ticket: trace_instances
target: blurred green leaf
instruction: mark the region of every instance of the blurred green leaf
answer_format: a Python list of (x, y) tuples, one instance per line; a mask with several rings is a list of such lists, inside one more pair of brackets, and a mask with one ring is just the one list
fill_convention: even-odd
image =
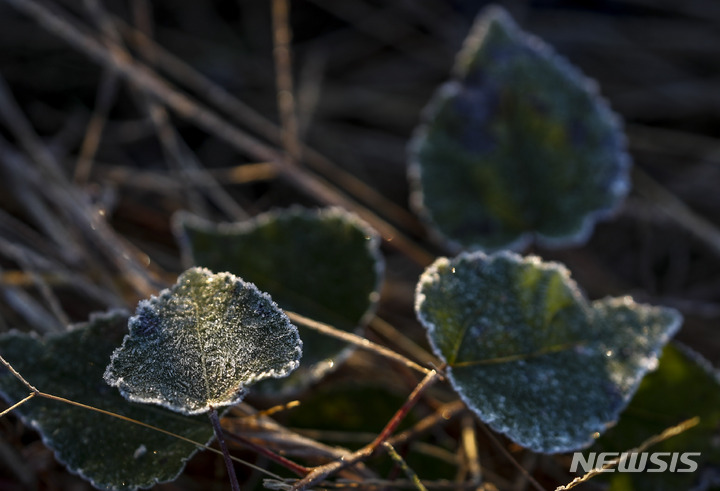
[(115, 351), (105, 373), (105, 379), (110, 385), (118, 387), (123, 396), (132, 401), (158, 404), (187, 415), (207, 412), (210, 408), (235, 404), (243, 398), (245, 385), (270, 377), (283, 377), (298, 366), (302, 347), (296, 328), (267, 294), (229, 273), (214, 274), (205, 268), (191, 268), (182, 274), (175, 285), (148, 300), (141, 301), (134, 316), (129, 321), (129, 332), (120, 348)]
[[(228, 271), (256, 284), (261, 290), (269, 292), (281, 307), (347, 331), (353, 331), (368, 318), (377, 302), (384, 264), (379, 251), (379, 237), (370, 227), (354, 215), (337, 208), (313, 211), (295, 207), (290, 209), (264, 214), (246, 222), (217, 225), (185, 213), (178, 214), (174, 220), (176, 232), (184, 255), (191, 263), (218, 271)], [(304, 352), (301, 366), (292, 376), (276, 383), (292, 388), (317, 378), (342, 359), (341, 353), (347, 353), (346, 344), (300, 326)]]
[[(612, 491), (670, 491), (694, 489), (720, 489), (720, 375), (710, 364), (699, 355), (682, 346), (670, 344), (665, 347), (657, 370), (645, 377), (632, 401), (622, 415), (617, 425), (612, 428), (589, 450), (599, 452), (623, 452), (638, 446), (642, 442), (670, 427), (695, 416), (700, 417), (700, 424), (651, 447), (649, 452), (699, 452), (701, 456), (693, 456), (693, 460), (699, 464), (697, 472), (663, 472), (619, 473), (605, 474), (604, 478), (610, 480)], [(670, 460), (667, 456), (664, 461)]]
[(478, 18), (457, 59), (454, 79), (441, 86), (427, 108), (410, 147), (410, 178), (414, 187), (413, 202), (439, 235), (456, 247), (469, 247), (490, 250), (521, 247), (535, 237), (545, 244), (560, 246), (584, 241), (589, 235), (596, 219), (615, 209), (629, 189), (629, 158), (625, 150), (625, 140), (616, 117), (597, 93), (596, 86), (540, 39), (524, 33), (503, 9), (491, 6)]
[[(97, 487), (109, 489), (126, 490), (149, 487), (159, 482), (172, 481), (181, 473), (186, 461), (199, 449), (195, 445), (141, 426), (89, 410), (54, 401), (36, 397), (14, 411), (25, 423), (40, 432), (46, 445), (54, 451), (58, 460)], [(28, 334), (14, 332), (0, 336), (0, 353), (32, 384), (42, 391), (135, 419), (202, 443), (212, 440), (214, 431), (206, 417), (188, 417), (161, 408), (130, 403), (103, 381), (103, 372), (112, 352), (127, 331), (128, 313), (116, 312), (92, 318), (89, 323), (75, 326), (68, 332), (40, 339)], [(6, 370), (0, 368), (0, 394), (11, 404), (28, 395), (28, 389)]]
[(583, 447), (591, 443), (595, 432), (603, 432), (626, 406), (644, 374), (656, 365), (658, 352), (681, 325), (681, 316), (675, 310), (636, 304), (629, 297), (600, 300), (590, 303), (582, 295), (566, 269), (558, 263), (545, 263), (536, 257), (524, 258), (508, 251), (489, 256), (479, 253), (463, 254), (452, 260), (440, 258), (422, 274), (417, 288), (416, 311), (436, 354), (449, 364), (448, 373), (452, 384), (469, 406), (490, 426), (523, 446), (539, 452), (562, 452)]
[[(289, 412), (287, 416), (287, 424), (292, 427), (325, 430), (333, 432), (345, 432), (349, 435), (358, 432), (370, 434), (380, 432), (406, 400), (406, 398), (383, 387), (361, 386), (344, 382), (340, 384), (331, 384), (309, 394), (298, 407)], [(368, 442), (349, 441), (338, 440), (345, 444), (358, 447)], [(405, 426), (415, 419), (411, 416), (408, 420), (403, 422)]]

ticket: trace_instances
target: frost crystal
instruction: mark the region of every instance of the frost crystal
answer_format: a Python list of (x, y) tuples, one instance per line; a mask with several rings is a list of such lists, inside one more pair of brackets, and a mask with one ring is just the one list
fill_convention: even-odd
[(454, 79), (441, 86), (424, 112), (423, 119), (410, 145), (409, 176), (414, 188), (412, 203), (430, 223), (437, 235), (457, 248), (468, 247), (490, 250), (520, 248), (535, 237), (547, 245), (559, 246), (585, 241), (595, 221), (615, 209), (629, 190), (629, 158), (618, 119), (597, 92), (596, 86), (541, 40), (523, 32), (506, 12), (498, 7), (490, 7), (478, 18), (457, 59)]
[(183, 273), (173, 287), (148, 300), (141, 301), (134, 316), (129, 321), (129, 332), (120, 348), (115, 351), (104, 376), (107, 383), (120, 389), (123, 396), (132, 401), (158, 404), (185, 414), (203, 413), (214, 407), (235, 404), (243, 398), (246, 385), (268, 377), (283, 377), (298, 366), (301, 353), (301, 342), (296, 328), (268, 295), (261, 292), (254, 286), (228, 273), (214, 274), (205, 268), (192, 268)]
[(595, 432), (602, 432), (615, 421), (632, 396), (645, 373), (657, 365), (658, 352), (681, 325), (681, 315), (672, 309), (636, 304), (628, 297), (599, 300), (591, 303), (584, 298), (564, 267), (556, 263), (542, 263), (538, 257), (523, 258), (508, 251), (488, 256), (482, 253), (463, 254), (454, 259), (439, 258), (421, 277), (417, 288), (416, 311), (436, 354), (447, 362), (451, 383), (470, 407), (492, 427), (524, 446), (540, 452), (564, 452), (591, 444)]
[[(287, 209), (273, 210), (243, 222), (216, 224), (184, 212), (173, 217), (174, 228), (187, 264), (206, 267), (216, 271), (228, 271), (254, 283), (258, 288), (269, 293), (280, 307), (351, 332), (368, 321), (375, 309), (383, 274), (383, 260), (379, 250), (380, 239), (377, 233), (357, 216), (339, 208), (309, 209), (294, 206)], [(261, 383), (257, 389), (276, 393), (280, 388), (294, 390), (320, 377), (332, 367), (339, 365), (349, 351), (345, 343), (300, 326), (300, 333), (303, 340), (303, 363), (289, 378)]]
[[(199, 450), (197, 445), (140, 425), (83, 408), (37, 397), (14, 411), (26, 424), (40, 432), (44, 443), (55, 453), (56, 459), (99, 489), (125, 491), (151, 487), (155, 484), (175, 480), (188, 460)], [(68, 330), (42, 338), (27, 333), (13, 332), (0, 334), (0, 354), (37, 387), (64, 398), (127, 417), (202, 444), (209, 443), (213, 437), (213, 431), (205, 416), (183, 416), (161, 408), (130, 403), (103, 381), (103, 372), (107, 361), (127, 330), (129, 313), (122, 311), (114, 311), (105, 314), (92, 316), (87, 323), (70, 326)], [(0, 395), (11, 404), (27, 396), (29, 390), (8, 371), (0, 370)]]

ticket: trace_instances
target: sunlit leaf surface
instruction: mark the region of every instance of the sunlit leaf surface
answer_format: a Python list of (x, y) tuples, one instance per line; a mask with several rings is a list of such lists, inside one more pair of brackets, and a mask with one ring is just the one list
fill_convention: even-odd
[(436, 354), (448, 363), (448, 373), (452, 384), (469, 406), (489, 425), (525, 447), (542, 452), (560, 452), (580, 448), (592, 443), (594, 432), (604, 432), (627, 404), (644, 374), (655, 367), (659, 351), (680, 326), (681, 316), (672, 309), (636, 304), (629, 297), (611, 298), (588, 302), (579, 291), (564, 267), (556, 263), (545, 263), (536, 257), (524, 258), (508, 251), (489, 256), (479, 253), (463, 254), (452, 260), (440, 258), (424, 272), (417, 287), (416, 310)]
[[(379, 251), (379, 237), (370, 227), (354, 215), (337, 208), (313, 210), (295, 207), (264, 214), (245, 222), (218, 225), (185, 213), (176, 216), (174, 222), (181, 247), (189, 263), (210, 268), (215, 271), (228, 271), (256, 284), (262, 290), (268, 292), (281, 307), (347, 331), (355, 331), (372, 313), (378, 298), (384, 263)], [(300, 334), (303, 341), (303, 357), (301, 366), (291, 377), (273, 382), (273, 391), (277, 382), (287, 388), (295, 388), (319, 377), (343, 358), (343, 353), (347, 353), (346, 344), (300, 326)]]
[[(149, 487), (157, 483), (174, 480), (184, 467), (185, 463), (199, 448), (195, 445), (144, 427), (86, 409), (36, 397), (14, 411), (24, 422), (41, 433), (44, 442), (69, 469), (101, 488), (124, 490)], [(128, 313), (116, 312), (92, 318), (89, 323), (75, 326), (68, 332), (42, 339), (23, 333), (11, 333), (0, 336), (0, 353), (32, 384), (42, 391), (132, 418), (201, 443), (209, 442), (214, 434), (207, 417), (188, 417), (154, 406), (134, 404), (127, 401), (103, 380), (103, 372), (111, 354), (127, 331)], [(0, 368), (0, 392), (9, 404), (28, 396), (29, 390), (6, 370)]]
[(414, 186), (413, 203), (441, 237), (454, 246), (489, 250), (520, 247), (535, 237), (547, 245), (560, 246), (584, 241), (589, 235), (596, 219), (615, 209), (629, 189), (629, 158), (625, 150), (625, 140), (616, 117), (597, 93), (596, 86), (541, 40), (522, 31), (504, 10), (492, 6), (479, 17), (458, 56), (453, 79), (440, 87), (426, 110), (410, 147), (410, 178)]
[(130, 331), (114, 354), (105, 374), (105, 380), (111, 385), (118, 387), (123, 395), (131, 401), (158, 404), (185, 414), (205, 413), (212, 407), (231, 405), (243, 399), (245, 385), (270, 377), (283, 377), (298, 366), (301, 353), (301, 344), (297, 330), (267, 294), (261, 292), (254, 286), (229, 273), (214, 273), (202, 268), (191, 268), (182, 274), (175, 285), (149, 300), (142, 300), (129, 323)]

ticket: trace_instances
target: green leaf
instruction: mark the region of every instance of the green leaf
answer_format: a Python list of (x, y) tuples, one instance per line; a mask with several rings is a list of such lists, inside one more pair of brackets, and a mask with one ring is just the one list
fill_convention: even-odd
[(540, 39), (523, 32), (505, 11), (498, 7), (490, 7), (478, 18), (457, 59), (454, 79), (441, 86), (424, 112), (423, 120), (411, 142), (409, 176), (414, 188), (412, 202), (440, 237), (456, 248), (469, 247), (490, 250), (520, 248), (535, 238), (547, 245), (558, 246), (582, 242), (589, 236), (595, 221), (614, 210), (629, 190), (629, 158), (618, 120), (598, 94), (595, 85)]
[[(610, 480), (612, 491), (670, 491), (692, 489), (718, 489), (720, 485), (720, 441), (717, 436), (720, 425), (720, 374), (698, 354), (681, 345), (670, 344), (664, 348), (657, 370), (645, 377), (632, 401), (622, 415), (617, 425), (609, 430), (590, 450), (598, 452), (623, 452), (635, 447), (649, 438), (682, 421), (696, 416), (701, 419), (698, 425), (649, 448), (649, 452), (697, 452), (692, 458), (700, 466), (695, 472), (652, 472), (603, 474), (604, 478)], [(666, 454), (662, 459), (670, 465), (672, 459)], [(714, 488), (707, 485), (714, 480)], [(687, 468), (681, 462), (678, 468)], [(649, 462), (648, 467), (658, 467)]]
[(667, 341), (680, 327), (682, 317), (675, 310), (636, 304), (629, 297), (603, 299), (590, 303), (582, 295), (564, 267), (556, 263), (544, 263), (537, 257), (524, 258), (509, 252), (487, 255), (479, 253), (463, 254), (453, 259), (440, 258), (422, 274), (417, 288), (416, 311), (436, 354), (446, 362), (451, 383), (468, 405), (490, 426), (525, 447), (542, 452), (562, 452), (586, 446), (592, 442), (594, 433), (605, 431), (627, 404), (644, 374), (656, 365), (657, 355)]
[[(185, 213), (178, 214), (174, 219), (175, 229), (187, 262), (219, 271), (228, 271), (256, 284), (261, 289), (268, 292), (281, 307), (347, 331), (354, 331), (371, 316), (378, 298), (384, 264), (379, 251), (380, 238), (370, 227), (354, 215), (337, 208), (315, 211), (295, 207), (285, 210), (267, 213), (245, 222), (218, 225)], [(290, 377), (280, 382), (287, 388), (294, 388), (318, 378), (349, 353), (346, 344), (300, 326), (304, 352), (302, 366)]]
[[(181, 473), (186, 461), (199, 449), (195, 445), (144, 427), (106, 415), (60, 402), (36, 397), (14, 411), (25, 423), (40, 432), (46, 445), (54, 451), (57, 459), (70, 469), (100, 488), (129, 490), (174, 480)], [(116, 312), (91, 318), (88, 323), (74, 326), (67, 332), (40, 339), (28, 334), (14, 332), (0, 336), (0, 353), (32, 384), (42, 391), (141, 421), (201, 443), (210, 442), (214, 432), (206, 417), (187, 417), (161, 408), (129, 403), (103, 381), (103, 371), (109, 357), (126, 332), (128, 313)], [(11, 404), (29, 395), (28, 389), (6, 370), (0, 368), (0, 394)]]
[[(302, 403), (286, 415), (286, 425), (291, 427), (333, 431), (350, 436), (354, 433), (370, 434), (380, 432), (406, 400), (405, 397), (385, 387), (370, 385), (362, 385), (344, 380), (338, 383), (323, 385), (303, 398)], [(411, 414), (406, 421), (402, 421), (401, 430), (410, 426), (415, 420)], [(359, 447), (359, 442), (350, 440), (341, 442), (345, 445)]]
[(148, 300), (140, 301), (135, 316), (129, 320), (129, 332), (120, 348), (115, 351), (105, 373), (106, 382), (119, 390), (130, 401), (157, 404), (188, 415), (207, 412), (210, 408), (235, 404), (243, 398), (246, 385), (270, 377), (283, 377), (298, 366), (302, 345), (296, 328), (267, 294), (229, 273), (215, 274), (204, 268), (191, 268), (182, 274), (175, 285)]

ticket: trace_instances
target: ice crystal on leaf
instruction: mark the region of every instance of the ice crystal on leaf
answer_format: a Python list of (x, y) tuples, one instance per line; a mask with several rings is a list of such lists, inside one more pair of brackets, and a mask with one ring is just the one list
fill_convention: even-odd
[[(36, 397), (15, 410), (25, 423), (41, 433), (43, 441), (69, 470), (82, 476), (98, 488), (112, 490), (131, 490), (151, 487), (155, 484), (175, 480), (187, 462), (200, 448), (194, 444), (140, 425), (80, 407)], [(205, 416), (184, 416), (168, 410), (129, 402), (103, 381), (103, 372), (109, 358), (127, 331), (128, 313), (122, 310), (92, 317), (87, 323), (71, 326), (68, 331), (41, 338), (26, 333), (12, 332), (0, 335), (0, 354), (31, 383), (39, 389), (70, 400), (127, 417), (203, 444), (213, 439), (213, 430)], [(28, 389), (7, 370), (0, 369), (0, 394), (11, 404), (28, 396)]]
[(522, 31), (502, 8), (490, 7), (478, 18), (457, 59), (454, 78), (440, 87), (425, 111), (410, 147), (409, 175), (414, 188), (412, 202), (442, 239), (457, 248), (477, 248), (488, 250), (519, 248), (535, 238), (547, 245), (560, 246), (584, 241), (589, 235), (595, 221), (615, 209), (629, 190), (629, 159), (618, 120), (597, 92), (596, 85), (541, 40)]
[(479, 252), (472, 254), (462, 254), (454, 259), (440, 258), (423, 273), (417, 286), (416, 311), (436, 354), (447, 362), (451, 383), (470, 407), (489, 425), (524, 446), (539, 452), (562, 452), (580, 448), (592, 443), (594, 433), (603, 431), (616, 420), (631, 398), (644, 374), (656, 366), (658, 353), (680, 326), (682, 316), (673, 309), (637, 304), (628, 297), (608, 298), (588, 303), (564, 267), (556, 263), (546, 263), (535, 257), (524, 258), (508, 251), (488, 256)]
[(157, 404), (185, 414), (203, 413), (214, 407), (230, 405), (240, 401), (248, 384), (270, 377), (283, 377), (298, 366), (301, 353), (301, 342), (296, 328), (266, 293), (261, 292), (254, 286), (229, 273), (214, 274), (205, 268), (191, 268), (181, 275), (175, 285), (148, 300), (141, 301), (129, 324), (130, 331), (120, 348), (115, 351), (105, 373), (105, 380), (131, 401)]
[[(383, 274), (384, 262), (379, 250), (380, 239), (377, 233), (357, 216), (339, 208), (312, 210), (296, 206), (264, 213), (244, 222), (216, 224), (184, 212), (174, 216), (175, 231), (187, 263), (239, 275), (270, 294), (280, 307), (347, 331), (354, 332), (366, 322), (375, 310)], [(330, 367), (337, 366), (349, 351), (345, 343), (300, 326), (303, 343), (303, 363), (289, 378), (261, 384), (259, 388), (276, 393), (278, 388), (294, 390), (322, 376)]]

